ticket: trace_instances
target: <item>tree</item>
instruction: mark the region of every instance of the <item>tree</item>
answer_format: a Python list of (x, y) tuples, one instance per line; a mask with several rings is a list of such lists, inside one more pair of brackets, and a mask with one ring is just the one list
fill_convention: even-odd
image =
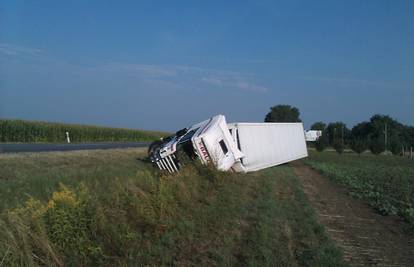
[(370, 150), (375, 154), (379, 154), (385, 150), (389, 150), (396, 155), (400, 154), (402, 146), (410, 142), (409, 127), (402, 124), (389, 116), (385, 115), (376, 114), (370, 118), (370, 122), (362, 122), (354, 126), (352, 130), (352, 137), (354, 140), (357, 139), (371, 140), (369, 143)]
[(267, 114), (264, 121), (267, 122), (301, 122), (299, 109), (295, 107), (288, 105), (278, 105), (271, 107), (271, 111)]
[(335, 149), (337, 153), (342, 154), (344, 150), (344, 146), (341, 140), (335, 140), (333, 144), (333, 148)]
[(381, 137), (377, 137), (379, 138), (372, 139), (369, 146), (370, 150), (373, 154), (378, 155), (383, 152), (385, 151), (385, 143), (383, 138)]
[(388, 147), (389, 151), (391, 151), (393, 155), (399, 155), (401, 152), (402, 144), (401, 144), (399, 139), (394, 136), (389, 140), (389, 144)]
[(401, 141), (402, 145), (406, 146), (407, 147), (414, 147), (414, 127), (412, 126), (404, 126), (404, 127), (401, 134)]
[(350, 146), (352, 150), (358, 154), (360, 154), (364, 152), (368, 148), (368, 144), (366, 140), (362, 138), (354, 138), (351, 142), (351, 146)]
[(317, 151), (321, 152), (326, 149), (326, 146), (327, 148), (329, 142), (328, 141), (327, 134), (326, 136), (323, 132), (322, 134), (323, 135), (319, 137), (315, 142), (315, 147)]
[(313, 123), (310, 129), (313, 130), (322, 131), (322, 136), (319, 137), (314, 143), (315, 147), (317, 151), (321, 152), (326, 149), (327, 145), (328, 147), (329, 142), (327, 137), (328, 137), (325, 133), (326, 128), (326, 124), (322, 122), (316, 122), (314, 123)]
[(377, 115), (372, 116), (370, 120), (372, 130), (371, 131), (370, 136), (373, 141), (373, 146), (377, 146), (379, 150), (383, 145), (383, 149), (386, 150), (390, 149), (390, 140), (394, 143), (401, 143), (401, 137), (403, 132), (404, 126), (400, 123), (389, 116), (376, 114)]
[(325, 133), (328, 137), (329, 143), (329, 145), (334, 146), (334, 142), (340, 141), (343, 146), (349, 143), (351, 138), (351, 131), (347, 128), (345, 123), (341, 122), (335, 122), (333, 123), (329, 123), (327, 127), (326, 128)]
[(326, 127), (326, 124), (322, 122), (316, 122), (313, 124), (312, 125), (310, 129), (313, 130), (317, 130), (324, 131)]
[(351, 134), (353, 139), (365, 139), (369, 137), (373, 130), (373, 128), (370, 122), (365, 122), (367, 121), (356, 124), (353, 128), (352, 127)]

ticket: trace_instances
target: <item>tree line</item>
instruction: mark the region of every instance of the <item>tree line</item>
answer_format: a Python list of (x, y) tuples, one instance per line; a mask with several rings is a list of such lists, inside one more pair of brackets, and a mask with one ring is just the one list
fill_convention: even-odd
[(18, 142), (27, 143), (46, 142), (59, 143), (66, 142), (66, 132), (69, 132), (70, 140), (73, 142), (91, 142), (128, 141), (152, 141), (166, 135), (165, 133), (130, 129), (105, 127), (86, 125), (81, 125), (58, 123), (31, 121), (17, 120), (0, 119), (0, 142)]
[[(320, 122), (316, 122), (311, 126), (311, 130), (322, 130), (322, 136), (315, 142), (315, 146), (318, 151), (322, 151), (329, 146), (334, 148), (338, 153), (342, 153), (345, 148), (349, 148), (359, 154), (369, 149), (374, 154), (379, 154), (388, 151), (396, 155), (401, 154), (403, 150), (407, 150), (407, 148), (414, 147), (414, 127), (405, 125), (387, 115), (375, 114), (368, 121), (364, 121), (357, 124), (349, 129), (344, 122), (334, 122), (328, 123)], [(288, 105), (278, 105), (272, 107), (270, 111), (265, 118), (265, 122), (301, 122), (299, 110), (295, 107)]]
[(335, 122), (327, 124), (320, 122), (314, 123), (311, 127), (312, 130), (322, 130), (323, 133), (321, 138), (315, 143), (315, 146), (318, 151), (322, 151), (328, 146), (333, 146), (340, 154), (346, 146), (348, 147), (357, 153), (361, 153), (369, 149), (374, 154), (379, 154), (383, 152), (388, 151), (395, 155), (401, 154), (403, 150), (414, 146), (414, 127), (405, 125), (387, 115), (375, 114), (368, 121), (364, 121), (357, 124), (350, 129), (342, 122)]

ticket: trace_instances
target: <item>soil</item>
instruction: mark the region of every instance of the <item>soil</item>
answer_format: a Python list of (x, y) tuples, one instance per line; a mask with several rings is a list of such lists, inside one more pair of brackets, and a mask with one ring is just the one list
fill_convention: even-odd
[(329, 236), (335, 241), (337, 245), (343, 249), (345, 261), (352, 266), (414, 266), (414, 234), (412, 230), (407, 230), (407, 224), (396, 216), (383, 216), (375, 212), (376, 211), (361, 200), (350, 196), (347, 189), (315, 171), (301, 162), (299, 161), (291, 163), (295, 173), (299, 178), (302, 184), (304, 191), (316, 212), (318, 220), (325, 228)]

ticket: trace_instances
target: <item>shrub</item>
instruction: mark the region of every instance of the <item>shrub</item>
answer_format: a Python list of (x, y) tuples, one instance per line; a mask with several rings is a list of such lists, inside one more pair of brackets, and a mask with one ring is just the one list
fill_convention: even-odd
[(392, 153), (393, 155), (397, 155), (401, 154), (402, 146), (398, 141), (398, 139), (396, 138), (392, 138), (390, 141), (389, 145), (389, 149)]
[(333, 144), (333, 148), (335, 149), (337, 153), (342, 154), (344, 150), (344, 144), (343, 146), (342, 142), (338, 141), (335, 141)]
[[(60, 190), (53, 193), (52, 198), (46, 203), (30, 198), (23, 207), (8, 212), (0, 218), (0, 239), (9, 245), (6, 249), (0, 245), (0, 258), (3, 257), (6, 265), (26, 265), (31, 266), (36, 265), (63, 266), (63, 262), (69, 263), (68, 265), (78, 266), (93, 265), (98, 264), (103, 257), (101, 248), (96, 244), (93, 243), (92, 238), (94, 234), (92, 227), (93, 221), (87, 211), (87, 192), (81, 190), (80, 197), (64, 186), (60, 184)], [(6, 251), (4, 255), (1, 254)]]
[(315, 143), (315, 147), (317, 151), (321, 152), (325, 150), (328, 144), (328, 138), (327, 140), (326, 136), (322, 135), (320, 138), (319, 137)]
[(369, 147), (370, 150), (373, 154), (378, 155), (383, 152), (385, 151), (385, 144), (382, 138), (378, 138), (371, 140)]
[(53, 193), (52, 197), (47, 204), (43, 218), (45, 222), (47, 232), (50, 239), (60, 252), (69, 258), (79, 260), (78, 264), (84, 264), (90, 262), (91, 259), (98, 259), (101, 254), (101, 248), (93, 244), (90, 237), (92, 233), (91, 231), (92, 221), (87, 211), (87, 191), (83, 190), (80, 197), (70, 190), (61, 184), (60, 186), (60, 190)]
[(364, 152), (368, 147), (367, 142), (363, 139), (359, 138), (355, 138), (351, 143), (351, 149), (358, 154), (360, 154)]

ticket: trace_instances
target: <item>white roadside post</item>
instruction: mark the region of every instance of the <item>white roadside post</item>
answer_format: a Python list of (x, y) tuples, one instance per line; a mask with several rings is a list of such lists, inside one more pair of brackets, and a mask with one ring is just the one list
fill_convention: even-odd
[(69, 132), (67, 130), (66, 135), (66, 137), (67, 143), (71, 143), (70, 142)]

